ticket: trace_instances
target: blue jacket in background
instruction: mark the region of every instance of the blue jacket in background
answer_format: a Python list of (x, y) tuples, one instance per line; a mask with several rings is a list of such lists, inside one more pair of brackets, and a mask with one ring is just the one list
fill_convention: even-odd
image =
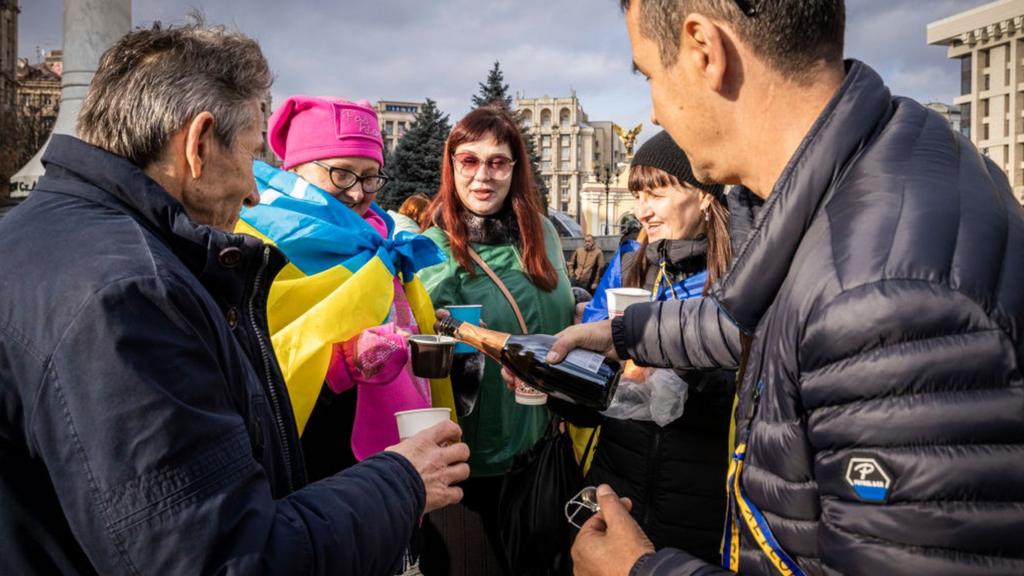
[(340, 474), (308, 485), (291, 406), (267, 334), (265, 307), (269, 283), (285, 263), (282, 254), (251, 237), (224, 233), (192, 222), (180, 204), (130, 162), (68, 136), (57, 135), (43, 158), (47, 172), (32, 196), (0, 222), (0, 237), (7, 247), (0, 258), (0, 574), (389, 574), (397, 566), (424, 507), (424, 487), (412, 464), (394, 453), (380, 454)]
[[(592, 299), (585, 308), (582, 319), (583, 323), (589, 323), (608, 319), (608, 307), (606, 290), (622, 287), (624, 265), (623, 258), (628, 254), (635, 252), (640, 248), (641, 244), (635, 241), (628, 241), (621, 246), (606, 269), (596, 289)], [(707, 276), (706, 271), (688, 276), (678, 282), (673, 283), (671, 287), (675, 294), (675, 298), (667, 286), (660, 286), (655, 301), (662, 301), (674, 299), (683, 300), (701, 296)]]

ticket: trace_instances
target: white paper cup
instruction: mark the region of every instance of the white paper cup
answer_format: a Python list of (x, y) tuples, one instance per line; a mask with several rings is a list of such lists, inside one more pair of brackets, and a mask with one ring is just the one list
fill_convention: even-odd
[(606, 290), (606, 295), (610, 317), (614, 317), (622, 315), (627, 307), (633, 304), (650, 302), (651, 296), (649, 291), (639, 288), (612, 288)]
[(523, 405), (534, 406), (545, 405), (547, 402), (547, 394), (521, 383), (515, 390), (515, 403)]
[(396, 412), (395, 415), (397, 423), (400, 439), (404, 440), (426, 429), (451, 418), (451, 410), (448, 408), (426, 408)]

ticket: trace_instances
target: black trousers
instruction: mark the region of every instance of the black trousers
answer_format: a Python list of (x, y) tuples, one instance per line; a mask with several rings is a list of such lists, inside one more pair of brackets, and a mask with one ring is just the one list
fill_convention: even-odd
[(503, 477), (471, 478), (461, 484), (465, 495), (462, 502), (434, 512), (428, 515), (423, 524), (420, 568), (425, 576), (512, 576), (501, 542), (499, 529), (498, 503)]

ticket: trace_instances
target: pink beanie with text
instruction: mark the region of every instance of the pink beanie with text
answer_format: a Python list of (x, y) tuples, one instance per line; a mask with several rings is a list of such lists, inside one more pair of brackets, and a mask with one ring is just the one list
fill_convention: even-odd
[(291, 96), (273, 113), (269, 121), (268, 137), (271, 148), (283, 161), (283, 169), (288, 169), (310, 161), (344, 157), (363, 157), (375, 160), (383, 166), (383, 143), (376, 113), (367, 100), (352, 102), (340, 99), (299, 96)]

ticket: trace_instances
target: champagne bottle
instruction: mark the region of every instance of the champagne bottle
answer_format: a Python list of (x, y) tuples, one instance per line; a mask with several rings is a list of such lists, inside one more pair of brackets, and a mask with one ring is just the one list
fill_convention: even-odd
[(440, 321), (437, 326), (439, 334), (451, 336), (476, 348), (504, 366), (527, 384), (551, 396), (598, 411), (607, 409), (618, 383), (621, 372), (620, 364), (597, 353), (580, 349), (573, 350), (558, 364), (548, 364), (545, 359), (555, 339), (552, 335), (511, 335), (462, 322), (449, 316)]

